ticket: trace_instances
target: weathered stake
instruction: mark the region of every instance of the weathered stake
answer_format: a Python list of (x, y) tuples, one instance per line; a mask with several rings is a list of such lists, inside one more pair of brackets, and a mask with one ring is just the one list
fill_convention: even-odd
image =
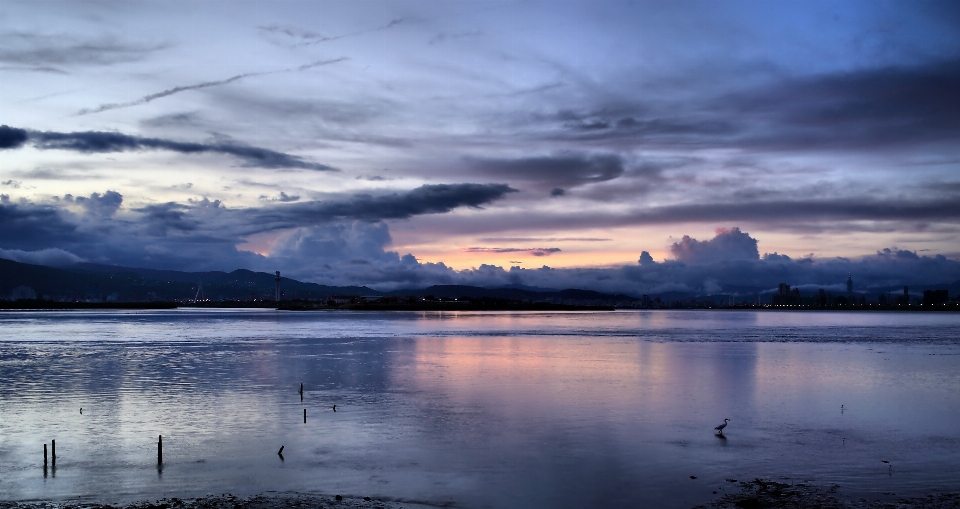
[(46, 469), (48, 465), (48, 459), (47, 444), (43, 443), (43, 460), (44, 468), (46, 471)]
[(158, 465), (162, 465), (162, 435), (158, 435)]
[(306, 409), (304, 409), (303, 414), (303, 418), (305, 424), (306, 422)]
[(52, 458), (52, 462), (51, 463), (53, 468), (55, 468), (56, 464), (56, 451), (55, 440), (52, 440), (51, 453)]

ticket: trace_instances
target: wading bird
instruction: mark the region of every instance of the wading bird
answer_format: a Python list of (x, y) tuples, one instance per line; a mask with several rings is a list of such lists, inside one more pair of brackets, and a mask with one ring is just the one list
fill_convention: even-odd
[(717, 433), (721, 435), (723, 434), (723, 430), (727, 425), (729, 420), (731, 419), (724, 419), (724, 423), (714, 428), (719, 432)]

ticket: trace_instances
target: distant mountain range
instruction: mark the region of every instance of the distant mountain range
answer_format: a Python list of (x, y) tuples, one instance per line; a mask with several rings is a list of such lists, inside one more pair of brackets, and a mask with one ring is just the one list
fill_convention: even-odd
[[(187, 272), (123, 267), (86, 263), (81, 263), (63, 269), (0, 259), (0, 300), (39, 299), (63, 302), (160, 302), (189, 301), (197, 298), (213, 301), (273, 301), (275, 290), (274, 274), (246, 270), (199, 272)], [(298, 281), (284, 276), (281, 280), (282, 300), (325, 301), (333, 297), (378, 297), (407, 296), (443, 299), (467, 298), (538, 302), (584, 306), (652, 307), (693, 299), (721, 304), (769, 302), (770, 295), (761, 288), (742, 286), (724, 289), (724, 294), (704, 295), (689, 292), (669, 292), (641, 297), (636, 295), (612, 294), (580, 289), (559, 290), (512, 285), (492, 288), (458, 285), (440, 285), (417, 289), (406, 289), (384, 292), (361, 286), (330, 286)], [(913, 297), (921, 295), (924, 289), (948, 289), (951, 296), (960, 295), (960, 281), (928, 287), (910, 287)], [(874, 289), (871, 293), (874, 301), (882, 293), (902, 293), (902, 287)]]
[[(274, 300), (275, 280), (273, 274), (246, 270), (201, 272), (188, 272), (122, 267), (84, 263), (65, 268), (55, 268), (0, 259), (0, 299), (34, 298), (68, 302), (116, 302), (185, 301), (198, 297), (215, 301), (235, 301)], [(282, 277), (280, 285), (283, 300), (324, 300), (337, 296), (365, 297), (407, 296), (449, 299), (464, 297), (566, 303), (581, 305), (611, 305), (636, 301), (636, 297), (573, 289), (557, 290), (522, 287), (485, 288), (459, 285), (441, 285), (424, 288), (383, 292), (363, 286), (330, 286), (304, 282)]]

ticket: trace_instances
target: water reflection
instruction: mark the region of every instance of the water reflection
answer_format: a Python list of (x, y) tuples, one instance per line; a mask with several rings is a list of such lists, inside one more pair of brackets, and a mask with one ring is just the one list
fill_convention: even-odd
[[(566, 507), (579, 505), (685, 507), (704, 502), (729, 478), (780, 477), (837, 482), (853, 490), (910, 492), (948, 485), (960, 475), (960, 434), (952, 424), (960, 418), (958, 318), (905, 315), (896, 324), (886, 315), (852, 316), (808, 313), (802, 322), (789, 313), (774, 327), (771, 313), (300, 313), (189, 312), (0, 314), (0, 483), (0, 500), (105, 494), (116, 499), (200, 494), (217, 491), (312, 490), (392, 497), (471, 507)], [(62, 449), (59, 475), (38, 475), (38, 445), (55, 437)], [(879, 455), (897, 463), (898, 476), (877, 469)], [(731, 423), (721, 436), (712, 429), (727, 417)], [(159, 435), (163, 436), (163, 460), (156, 457)], [(852, 337), (871, 337), (870, 343), (847, 341)]]

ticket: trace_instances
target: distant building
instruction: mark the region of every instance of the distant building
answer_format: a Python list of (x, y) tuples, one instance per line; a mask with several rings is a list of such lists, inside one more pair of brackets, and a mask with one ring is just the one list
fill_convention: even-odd
[(829, 302), (828, 301), (828, 296), (825, 291), (826, 290), (820, 288), (816, 297), (816, 306), (822, 308), (827, 306)]
[(898, 297), (897, 304), (904, 306), (910, 306), (910, 299), (909, 290), (908, 286), (904, 286), (902, 296)]
[(948, 290), (925, 290), (923, 293), (923, 305), (927, 306), (947, 303), (949, 299), (949, 294)]
[(848, 278), (846, 283), (846, 287), (848, 299), (852, 298), (853, 296), (853, 287), (852, 274), (847, 276), (849, 277)]
[(790, 285), (781, 282), (778, 287), (777, 293), (773, 296), (771, 301), (774, 306), (792, 306), (801, 304), (801, 300), (800, 293), (798, 288), (791, 289)]
[(18, 286), (12, 290), (10, 298), (12, 300), (36, 299), (37, 297), (36, 291), (29, 287), (25, 286)]

